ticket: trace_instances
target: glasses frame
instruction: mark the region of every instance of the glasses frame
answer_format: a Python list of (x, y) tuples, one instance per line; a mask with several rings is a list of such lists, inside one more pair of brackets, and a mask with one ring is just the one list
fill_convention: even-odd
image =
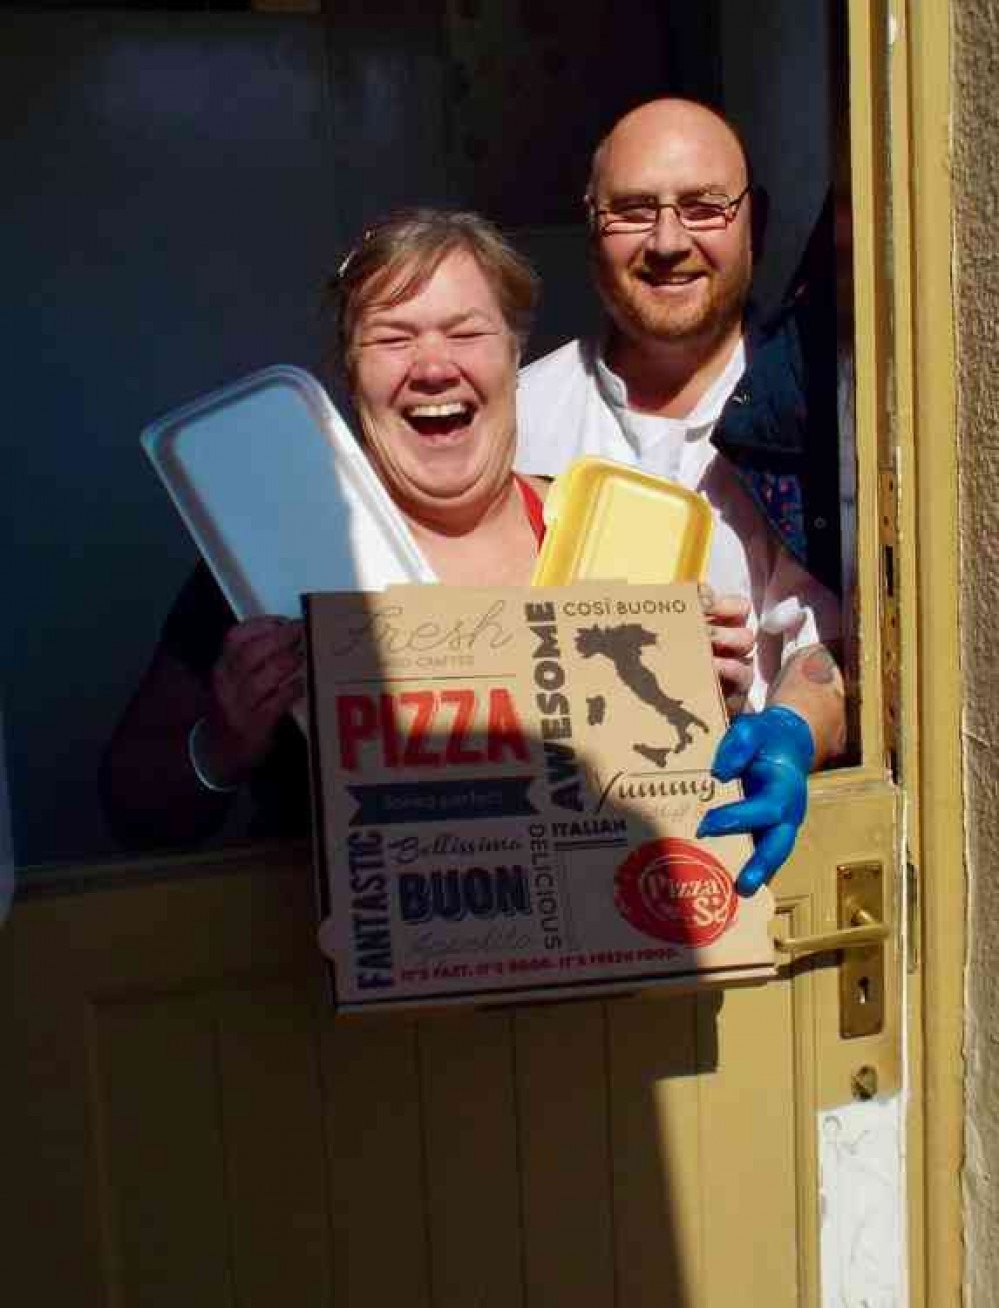
[(590, 196), (585, 197), (591, 220), (598, 229), (600, 236), (613, 235), (643, 235), (655, 229), (658, 225), (663, 211), (669, 209), (673, 211), (679, 223), (686, 231), (699, 232), (724, 230), (734, 222), (743, 201), (754, 188), (753, 182), (748, 182), (741, 193), (718, 206), (720, 222), (717, 226), (691, 226), (684, 219), (679, 207), (681, 201), (665, 201), (650, 197), (644, 207), (655, 208), (655, 216), (649, 224), (638, 227), (633, 227), (628, 231), (607, 232), (607, 223), (622, 216), (605, 206), (599, 208)]

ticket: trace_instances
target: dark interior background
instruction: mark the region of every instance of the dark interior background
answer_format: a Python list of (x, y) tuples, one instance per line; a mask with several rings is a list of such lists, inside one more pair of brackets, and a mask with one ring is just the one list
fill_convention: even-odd
[(167, 607), (193, 562), (193, 549), (138, 447), (140, 429), (172, 408), (255, 369), (282, 361), (317, 371), (323, 353), (320, 285), (369, 217), (402, 202), (478, 207), (504, 224), (541, 270), (545, 294), (531, 353), (542, 353), (600, 321), (588, 284), (579, 205), (593, 145), (621, 111), (657, 94), (687, 94), (719, 104), (740, 128), (773, 201), (770, 239), (756, 287), (762, 305), (774, 304), (799, 258), (830, 179), (830, 47), (827, 0), (700, 0), (698, 4), (595, 0), (584, 9), (548, 0), (334, 0), (328, 13), (254, 13), (241, 3), (93, 7), (60, 3), (0, 9), (0, 168), (4, 197), (1, 324), (5, 383), (1, 470), (4, 621), (0, 641), (0, 868), (103, 856), (114, 849), (97, 809), (94, 775), (100, 747), (148, 657)]

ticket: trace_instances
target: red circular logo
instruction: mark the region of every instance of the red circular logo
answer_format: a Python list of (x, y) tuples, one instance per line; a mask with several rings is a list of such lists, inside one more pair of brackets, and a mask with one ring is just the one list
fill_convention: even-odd
[(615, 905), (623, 917), (636, 929), (658, 939), (694, 947), (705, 945), (717, 939), (727, 930), (735, 916), (738, 904), (731, 877), (718, 859), (694, 842), (678, 838), (661, 838), (644, 844), (635, 849), (618, 869), (615, 878)]

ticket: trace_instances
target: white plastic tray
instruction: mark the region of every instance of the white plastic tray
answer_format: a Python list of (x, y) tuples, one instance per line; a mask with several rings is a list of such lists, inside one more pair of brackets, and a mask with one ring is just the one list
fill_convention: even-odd
[(277, 365), (255, 373), (172, 412), (143, 431), (142, 444), (238, 619), (265, 614), (300, 617), (300, 595), (312, 591), (380, 590), (389, 585), (435, 581), (434, 574), (421, 555), (405, 523), (321, 385), (303, 369)]

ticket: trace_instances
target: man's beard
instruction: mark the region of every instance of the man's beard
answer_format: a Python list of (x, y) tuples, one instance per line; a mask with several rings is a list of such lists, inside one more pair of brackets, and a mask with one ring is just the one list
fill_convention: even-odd
[(747, 262), (723, 279), (716, 273), (691, 283), (692, 293), (670, 304), (657, 296), (653, 285), (643, 281), (640, 274), (647, 265), (639, 264), (622, 271), (599, 269), (598, 284), (605, 307), (619, 329), (626, 337), (678, 343), (700, 340), (709, 342), (721, 339), (742, 321), (751, 283), (751, 268)]

